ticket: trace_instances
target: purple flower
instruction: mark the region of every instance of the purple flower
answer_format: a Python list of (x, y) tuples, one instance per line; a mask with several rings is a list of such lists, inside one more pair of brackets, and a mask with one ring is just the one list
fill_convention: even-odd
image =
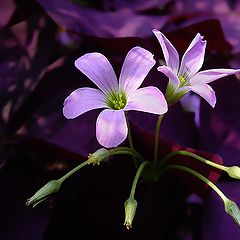
[(139, 88), (147, 74), (155, 64), (152, 53), (140, 47), (135, 47), (130, 50), (127, 55), (123, 64), (119, 80), (119, 83), (112, 67), (106, 57), (99, 53), (92, 53), (86, 54), (79, 58), (75, 62), (75, 66), (83, 73), (94, 83), (98, 86), (99, 89), (86, 87), (80, 88), (72, 92), (65, 100), (63, 109), (63, 113), (66, 118), (71, 119), (76, 117), (86, 112), (94, 109), (105, 108), (98, 116), (96, 124), (96, 136), (99, 143), (103, 146), (109, 148), (117, 146), (125, 140), (127, 136), (128, 130), (127, 124), (124, 112), (130, 110), (134, 110), (156, 114), (164, 114), (167, 110), (167, 103), (163, 95), (158, 88), (151, 86)]
[(215, 106), (216, 102), (216, 98), (214, 90), (208, 85), (208, 83), (229, 75), (235, 74), (240, 72), (240, 69), (212, 69), (198, 72), (202, 66), (204, 59), (206, 44), (206, 42), (200, 34), (198, 33), (192, 41), (184, 54), (180, 64), (178, 52), (167, 38), (159, 31), (154, 29), (153, 32), (157, 38), (161, 46), (164, 56), (166, 62), (166, 66), (162, 66), (158, 67), (158, 71), (160, 71), (166, 75), (169, 79), (169, 83), (167, 88), (166, 97), (169, 103), (169, 104), (173, 104), (189, 91), (193, 91), (202, 97), (213, 107)]

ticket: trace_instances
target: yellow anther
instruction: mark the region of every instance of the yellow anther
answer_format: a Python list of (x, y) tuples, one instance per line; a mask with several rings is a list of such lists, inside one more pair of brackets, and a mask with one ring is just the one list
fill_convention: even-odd
[(186, 78), (184, 76), (180, 75), (179, 77), (180, 83), (180, 87), (184, 86), (186, 82)]
[(124, 94), (123, 93), (119, 93), (118, 92), (114, 93), (110, 93), (112, 94), (108, 97), (107, 102), (108, 106), (112, 109), (117, 110), (123, 109), (126, 104), (126, 98)]

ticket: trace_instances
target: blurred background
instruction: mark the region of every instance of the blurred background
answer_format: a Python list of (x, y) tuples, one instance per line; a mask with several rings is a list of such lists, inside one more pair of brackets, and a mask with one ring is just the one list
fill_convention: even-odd
[[(240, 0), (91, 0), (37, 0), (0, 0), (0, 189), (0, 240), (82, 239), (147, 239), (154, 238), (168, 240), (240, 240), (240, 230), (230, 217), (225, 214), (222, 203), (214, 193), (209, 192), (200, 198), (195, 189), (175, 180), (172, 174), (155, 184), (144, 183), (137, 194), (138, 208), (132, 231), (127, 231), (124, 227), (124, 202), (128, 197), (134, 172), (133, 167), (127, 159), (122, 157), (110, 159), (108, 163), (95, 168), (87, 167), (64, 183), (59, 193), (35, 208), (25, 206), (26, 199), (48, 181), (59, 177), (85, 159), (89, 154), (100, 148), (95, 138), (95, 123), (99, 110), (92, 111), (72, 120), (65, 119), (62, 113), (64, 99), (75, 89), (84, 86), (94, 86), (81, 72), (74, 67), (74, 61), (83, 54), (90, 52), (100, 52), (106, 56), (112, 64), (118, 76), (126, 54), (134, 46), (144, 47), (153, 53), (158, 65), (163, 63), (163, 55), (159, 44), (151, 31), (155, 28), (164, 33), (182, 55), (196, 34), (201, 33), (207, 41), (206, 57), (202, 69), (217, 68), (240, 68)], [(192, 148), (221, 156), (225, 165), (240, 165), (240, 76), (231, 76), (217, 81), (212, 84), (217, 96), (217, 103), (214, 110), (203, 100), (192, 94), (183, 101), (171, 107), (163, 122), (160, 137), (174, 145)], [(157, 117), (149, 114), (130, 112), (129, 117), (137, 135), (139, 127), (144, 128), (149, 134), (153, 133)], [(240, 204), (240, 184), (217, 172), (218, 185), (229, 197)], [(154, 85), (165, 91), (167, 79), (153, 67), (143, 85)], [(140, 132), (139, 139), (144, 139), (144, 133)]]

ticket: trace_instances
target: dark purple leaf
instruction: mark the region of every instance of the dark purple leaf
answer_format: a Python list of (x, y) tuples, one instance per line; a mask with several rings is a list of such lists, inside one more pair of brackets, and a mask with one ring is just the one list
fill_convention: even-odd
[(53, 32), (55, 31), (55, 24), (44, 16), (35, 16), (28, 21), (20, 23), (4, 31), (1, 37), (1, 46), (0, 63), (1, 69), (0, 67), (1, 98), (0, 96), (1, 104), (1, 121), (6, 125), (5, 128), (12, 132), (17, 130), (21, 125), (22, 118), (27, 117), (20, 114), (19, 109), (24, 102), (37, 85), (41, 77), (44, 72), (44, 68), (49, 64), (51, 55), (51, 50), (55, 48), (54, 35), (50, 37), (46, 38), (48, 31)]
[(7, 25), (13, 14), (15, 10), (16, 6), (15, 2), (13, 1), (15, 0), (1, 0), (0, 3), (0, 29)]
[[(220, 23), (227, 41), (233, 46), (233, 51), (236, 53), (240, 52), (240, 32), (238, 27), (240, 8), (240, 1), (217, 0), (213, 0), (193, 1), (189, 0), (185, 1), (181, 0), (175, 0), (175, 7), (172, 9), (177, 21), (177, 17), (179, 20), (176, 25), (168, 26), (172, 29), (177, 29), (181, 30), (182, 27), (186, 27), (191, 25), (195, 23), (199, 23), (205, 20), (216, 19), (221, 22)], [(209, 27), (207, 24), (205, 28), (208, 32)], [(215, 32), (213, 29), (212, 33), (213, 37)], [(219, 39), (216, 35), (214, 39)], [(206, 37), (204, 33), (205, 32), (200, 32)], [(217, 44), (218, 44), (218, 41), (213, 41)]]
[(137, 15), (130, 11), (112, 12), (102, 12), (88, 8), (84, 8), (65, 0), (60, 0), (56, 2), (53, 0), (48, 1), (44, 0), (38, 0), (39, 3), (53, 19), (53, 20), (63, 28), (72, 31), (82, 34), (98, 37), (143, 37), (152, 35), (151, 29), (156, 28), (161, 29), (168, 19), (168, 16), (149, 16)]
[[(178, 164), (186, 166), (200, 173), (214, 183), (216, 183), (220, 176), (220, 171), (196, 160), (186, 156), (178, 155), (169, 160), (168, 160), (167, 164)], [(175, 151), (184, 150), (194, 153), (214, 162), (220, 164), (224, 163), (221, 157), (215, 154), (201, 151), (194, 149), (181, 146), (175, 143), (162, 138), (160, 138), (159, 145), (159, 162), (167, 154)], [(137, 140), (136, 148), (144, 155), (153, 160), (154, 146), (154, 140), (155, 136), (151, 132), (147, 131), (140, 126), (135, 124), (132, 124), (133, 135), (135, 140)], [(198, 193), (200, 196), (205, 197), (210, 193), (212, 189), (208, 186), (195, 177), (188, 173), (176, 171), (179, 172), (175, 175), (174, 173), (172, 176), (177, 176), (180, 181), (192, 191)]]
[(240, 133), (239, 135), (240, 127), (240, 114), (238, 104), (240, 100), (239, 98), (240, 86), (239, 80), (235, 76), (231, 76), (213, 84), (217, 94), (217, 101), (216, 108), (213, 110), (208, 107), (203, 103), (201, 108), (200, 129), (200, 144), (201, 148), (207, 151), (211, 151), (216, 153), (220, 155), (224, 158), (226, 165), (240, 165)]

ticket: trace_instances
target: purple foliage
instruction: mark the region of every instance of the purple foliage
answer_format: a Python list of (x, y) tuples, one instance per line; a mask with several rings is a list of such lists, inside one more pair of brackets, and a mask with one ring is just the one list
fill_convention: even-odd
[[(0, 177), (2, 196), (0, 203), (3, 217), (0, 221), (0, 238), (12, 240), (18, 239), (70, 239), (79, 229), (83, 237), (112, 239), (151, 238), (158, 234), (161, 239), (190, 239), (195, 240), (222, 239), (239, 240), (239, 230), (223, 210), (221, 203), (209, 189), (194, 178), (176, 173), (166, 176), (158, 186), (159, 191), (154, 191), (146, 182), (141, 189), (147, 192), (146, 196), (139, 190), (140, 205), (150, 212), (139, 211), (136, 222), (136, 229), (129, 232), (123, 230), (122, 204), (128, 193), (133, 174), (132, 164), (122, 158), (110, 159), (108, 163), (95, 170), (84, 170), (82, 176), (77, 176), (65, 185), (62, 192), (37, 211), (25, 208), (24, 202), (35, 189), (50, 179), (61, 176), (100, 147), (96, 137), (95, 122), (100, 111), (91, 111), (78, 118), (68, 121), (62, 114), (64, 99), (76, 88), (96, 87), (74, 67), (74, 62), (78, 57), (90, 52), (100, 52), (108, 58), (118, 77), (125, 57), (129, 50), (138, 45), (153, 53), (156, 61), (162, 63), (164, 56), (155, 37), (152, 33), (152, 29), (156, 29), (164, 33), (182, 56), (193, 38), (199, 32), (207, 41), (206, 56), (201, 70), (220, 68), (239, 68), (240, 64), (240, 35), (239, 22), (240, 6), (239, 1), (227, 0), (208, 0), (186, 1), (178, 0), (92, 1), (42, 0), (34, 1), (0, 0), (0, 144)], [(205, 101), (199, 100), (195, 105), (177, 104), (171, 107), (163, 121), (161, 132), (161, 156), (174, 150), (187, 149), (206, 157), (215, 162), (230, 165), (240, 165), (240, 113), (238, 105), (240, 96), (240, 81), (233, 75), (212, 84), (218, 100), (215, 109), (211, 108)], [(147, 156), (151, 156), (154, 139), (153, 135), (157, 117), (153, 114), (130, 111), (128, 115), (133, 133), (137, 138), (136, 148)], [(219, 185), (231, 199), (240, 204), (238, 182), (232, 182), (225, 176), (211, 168), (190, 161), (185, 157), (173, 158), (173, 163), (183, 162), (196, 169), (215, 183), (220, 179)], [(157, 71), (156, 65), (144, 80), (143, 89), (151, 85), (165, 91), (168, 79)], [(194, 204), (185, 201), (192, 192), (196, 192), (202, 197), (209, 197), (203, 202)], [(141, 217), (142, 213), (148, 220), (147, 224)], [(152, 202), (147, 202), (147, 195), (152, 197)], [(142, 143), (143, 139), (148, 139), (147, 144)], [(71, 214), (79, 219), (73, 221)], [(92, 218), (97, 220), (92, 224)]]

